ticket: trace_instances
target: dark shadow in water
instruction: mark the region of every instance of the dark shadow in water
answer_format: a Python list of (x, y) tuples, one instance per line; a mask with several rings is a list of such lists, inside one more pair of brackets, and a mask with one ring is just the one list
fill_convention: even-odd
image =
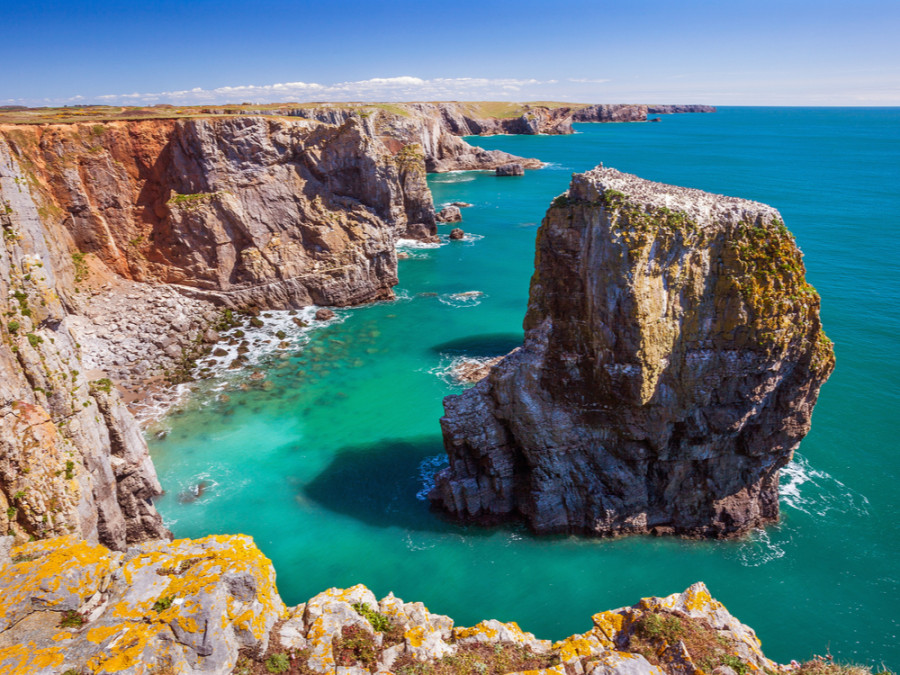
[(434, 352), (439, 353), (452, 354), (456, 353), (476, 357), (487, 357), (503, 355), (522, 345), (524, 336), (520, 333), (498, 333), (469, 336), (434, 345), (430, 349)]
[[(350, 516), (373, 527), (400, 527), (408, 530), (463, 533), (467, 536), (486, 536), (497, 530), (471, 526), (463, 526), (447, 521), (441, 514), (431, 511), (429, 502), (417, 499), (416, 494), (425, 489), (425, 481), (422, 475), (424, 461), (445, 453), (439, 436), (428, 436), (403, 439), (390, 439), (373, 445), (345, 448), (337, 454), (330, 465), (301, 490), (302, 496), (332, 511)], [(524, 533), (524, 529), (514, 525), (507, 528)]]

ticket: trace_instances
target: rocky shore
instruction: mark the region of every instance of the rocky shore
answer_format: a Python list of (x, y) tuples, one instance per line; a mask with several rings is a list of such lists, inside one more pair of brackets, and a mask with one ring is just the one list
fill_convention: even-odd
[(778, 474), (808, 431), (818, 392), (834, 368), (833, 346), (820, 327), (818, 294), (806, 281), (801, 254), (776, 209), (762, 204), (643, 180), (611, 169), (599, 168), (573, 177), (569, 191), (554, 200), (538, 232), (536, 263), (525, 322), (526, 340), (468, 392), (446, 398), (442, 428), (451, 466), (439, 473), (429, 499), (455, 519), (485, 523), (521, 518), (537, 533), (567, 532), (606, 536), (640, 533), (711, 537), (737, 536), (778, 519)]
[(780, 665), (766, 658), (753, 630), (737, 621), (701, 582), (671, 596), (645, 598), (632, 606), (600, 612), (585, 621), (586, 632), (556, 642), (537, 638), (514, 623), (488, 619), (473, 626), (457, 626), (452, 618), (433, 613), (420, 602), (405, 602), (391, 594), (379, 600), (364, 586), (328, 589), (296, 607), (286, 607), (276, 589), (274, 568), (248, 536), (211, 536), (196, 540), (151, 541), (117, 552), (67, 536), (10, 548), (11, 538), (0, 539), (0, 586), (3, 590), (3, 611), (0, 615), (0, 670), (11, 675), (92, 673), (208, 675), (282, 673), (337, 675), (444, 673), (498, 675), (527, 672), (536, 675), (738, 675), (749, 672), (806, 675), (805, 667)]

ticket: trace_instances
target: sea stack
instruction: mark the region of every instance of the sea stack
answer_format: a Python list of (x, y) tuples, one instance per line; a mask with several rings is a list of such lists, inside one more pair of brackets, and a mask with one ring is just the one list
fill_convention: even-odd
[(807, 283), (801, 254), (777, 210), (764, 204), (651, 182), (604, 167), (574, 176), (568, 192), (554, 200), (538, 232), (523, 346), (513, 351), (471, 390), (446, 398), (442, 428), (451, 466), (439, 473), (430, 500), (458, 520), (487, 524), (522, 519), (537, 533), (584, 533), (601, 536), (644, 533), (705, 537), (734, 537), (778, 519), (778, 474), (807, 432), (819, 390), (834, 368), (833, 346), (820, 327), (818, 293)]

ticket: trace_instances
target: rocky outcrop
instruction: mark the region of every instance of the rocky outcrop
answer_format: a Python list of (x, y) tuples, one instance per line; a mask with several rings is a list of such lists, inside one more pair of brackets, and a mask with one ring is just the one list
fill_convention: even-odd
[(109, 380), (101, 375), (91, 378), (82, 363), (81, 346), (73, 336), (65, 294), (64, 257), (72, 264), (64, 242), (50, 236), (28, 185), (4, 143), (0, 140), (0, 222), (4, 241), (0, 248), (0, 448), (0, 531), (13, 534), (17, 542), (68, 533), (120, 550), (130, 543), (169, 535), (150, 500), (161, 492), (145, 443), (134, 420), (121, 403)]
[(716, 106), (704, 105), (650, 105), (647, 110), (649, 114), (671, 114), (694, 113), (713, 113), (717, 111)]
[(430, 499), (454, 518), (485, 523), (522, 518), (537, 532), (582, 532), (597, 535), (650, 533), (714, 537), (738, 535), (778, 519), (777, 475), (807, 432), (819, 389), (834, 368), (833, 348), (819, 325), (819, 296), (805, 281), (801, 254), (775, 209), (758, 203), (650, 182), (606, 168), (574, 176), (568, 192), (554, 200), (538, 233), (535, 271), (531, 286), (524, 345), (509, 355), (470, 391), (444, 399), (446, 415), (441, 420), (450, 466), (439, 474)]
[(445, 207), (438, 213), (436, 218), (439, 223), (448, 223), (459, 222), (462, 220), (462, 216), (460, 208), (454, 205), (449, 205)]
[(455, 626), (452, 618), (431, 613), (422, 603), (405, 602), (391, 594), (380, 600), (364, 586), (326, 590), (297, 607), (287, 608), (276, 591), (274, 569), (248, 537), (237, 535), (141, 544), (121, 554), (68, 537), (26, 544), (0, 554), (0, 671), (14, 675), (84, 672), (135, 675), (165, 672), (212, 675), (234, 673), (300, 672), (324, 675), (411, 672), (463, 664), (461, 672), (614, 675), (700, 675), (724, 667), (780, 674), (792, 670), (766, 658), (752, 629), (738, 622), (701, 582), (665, 598), (644, 598), (637, 605), (596, 613), (590, 630), (554, 643), (523, 631), (516, 623), (487, 620), (470, 627)]
[(623, 122), (646, 121), (648, 112), (648, 106), (644, 105), (599, 104), (585, 107), (575, 111), (572, 116), (572, 122), (598, 122), (602, 123), (613, 122)]
[[(523, 158), (500, 151), (490, 151), (471, 145), (459, 136), (478, 134), (455, 104), (433, 103), (410, 103), (385, 106), (336, 107), (324, 106), (294, 108), (283, 111), (287, 115), (312, 119), (331, 124), (339, 123), (352, 119), (365, 119), (371, 121), (378, 136), (389, 146), (416, 144), (421, 150), (426, 171), (437, 173), (462, 170), (491, 170), (502, 164), (512, 161), (519, 161), (527, 164), (529, 168), (539, 168), (543, 165), (540, 160)], [(493, 133), (505, 133), (499, 129)]]
[(497, 167), (495, 172), (497, 176), (524, 176), (524, 167), (518, 163), (510, 163)]

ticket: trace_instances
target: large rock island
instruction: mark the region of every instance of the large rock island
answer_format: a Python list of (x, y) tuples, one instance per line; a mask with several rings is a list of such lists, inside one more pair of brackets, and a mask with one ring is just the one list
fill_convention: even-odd
[(470, 391), (445, 399), (446, 416), (441, 420), (450, 466), (439, 474), (430, 499), (457, 519), (486, 523), (522, 518), (536, 533), (577, 532), (601, 535), (648, 533), (714, 537), (735, 536), (778, 519), (778, 475), (807, 431), (819, 390), (835, 366), (832, 345), (820, 327), (818, 293), (807, 283), (801, 254), (776, 210), (763, 204), (655, 183), (602, 167), (574, 177), (567, 193), (555, 199), (539, 230), (523, 346), (510, 354)]

